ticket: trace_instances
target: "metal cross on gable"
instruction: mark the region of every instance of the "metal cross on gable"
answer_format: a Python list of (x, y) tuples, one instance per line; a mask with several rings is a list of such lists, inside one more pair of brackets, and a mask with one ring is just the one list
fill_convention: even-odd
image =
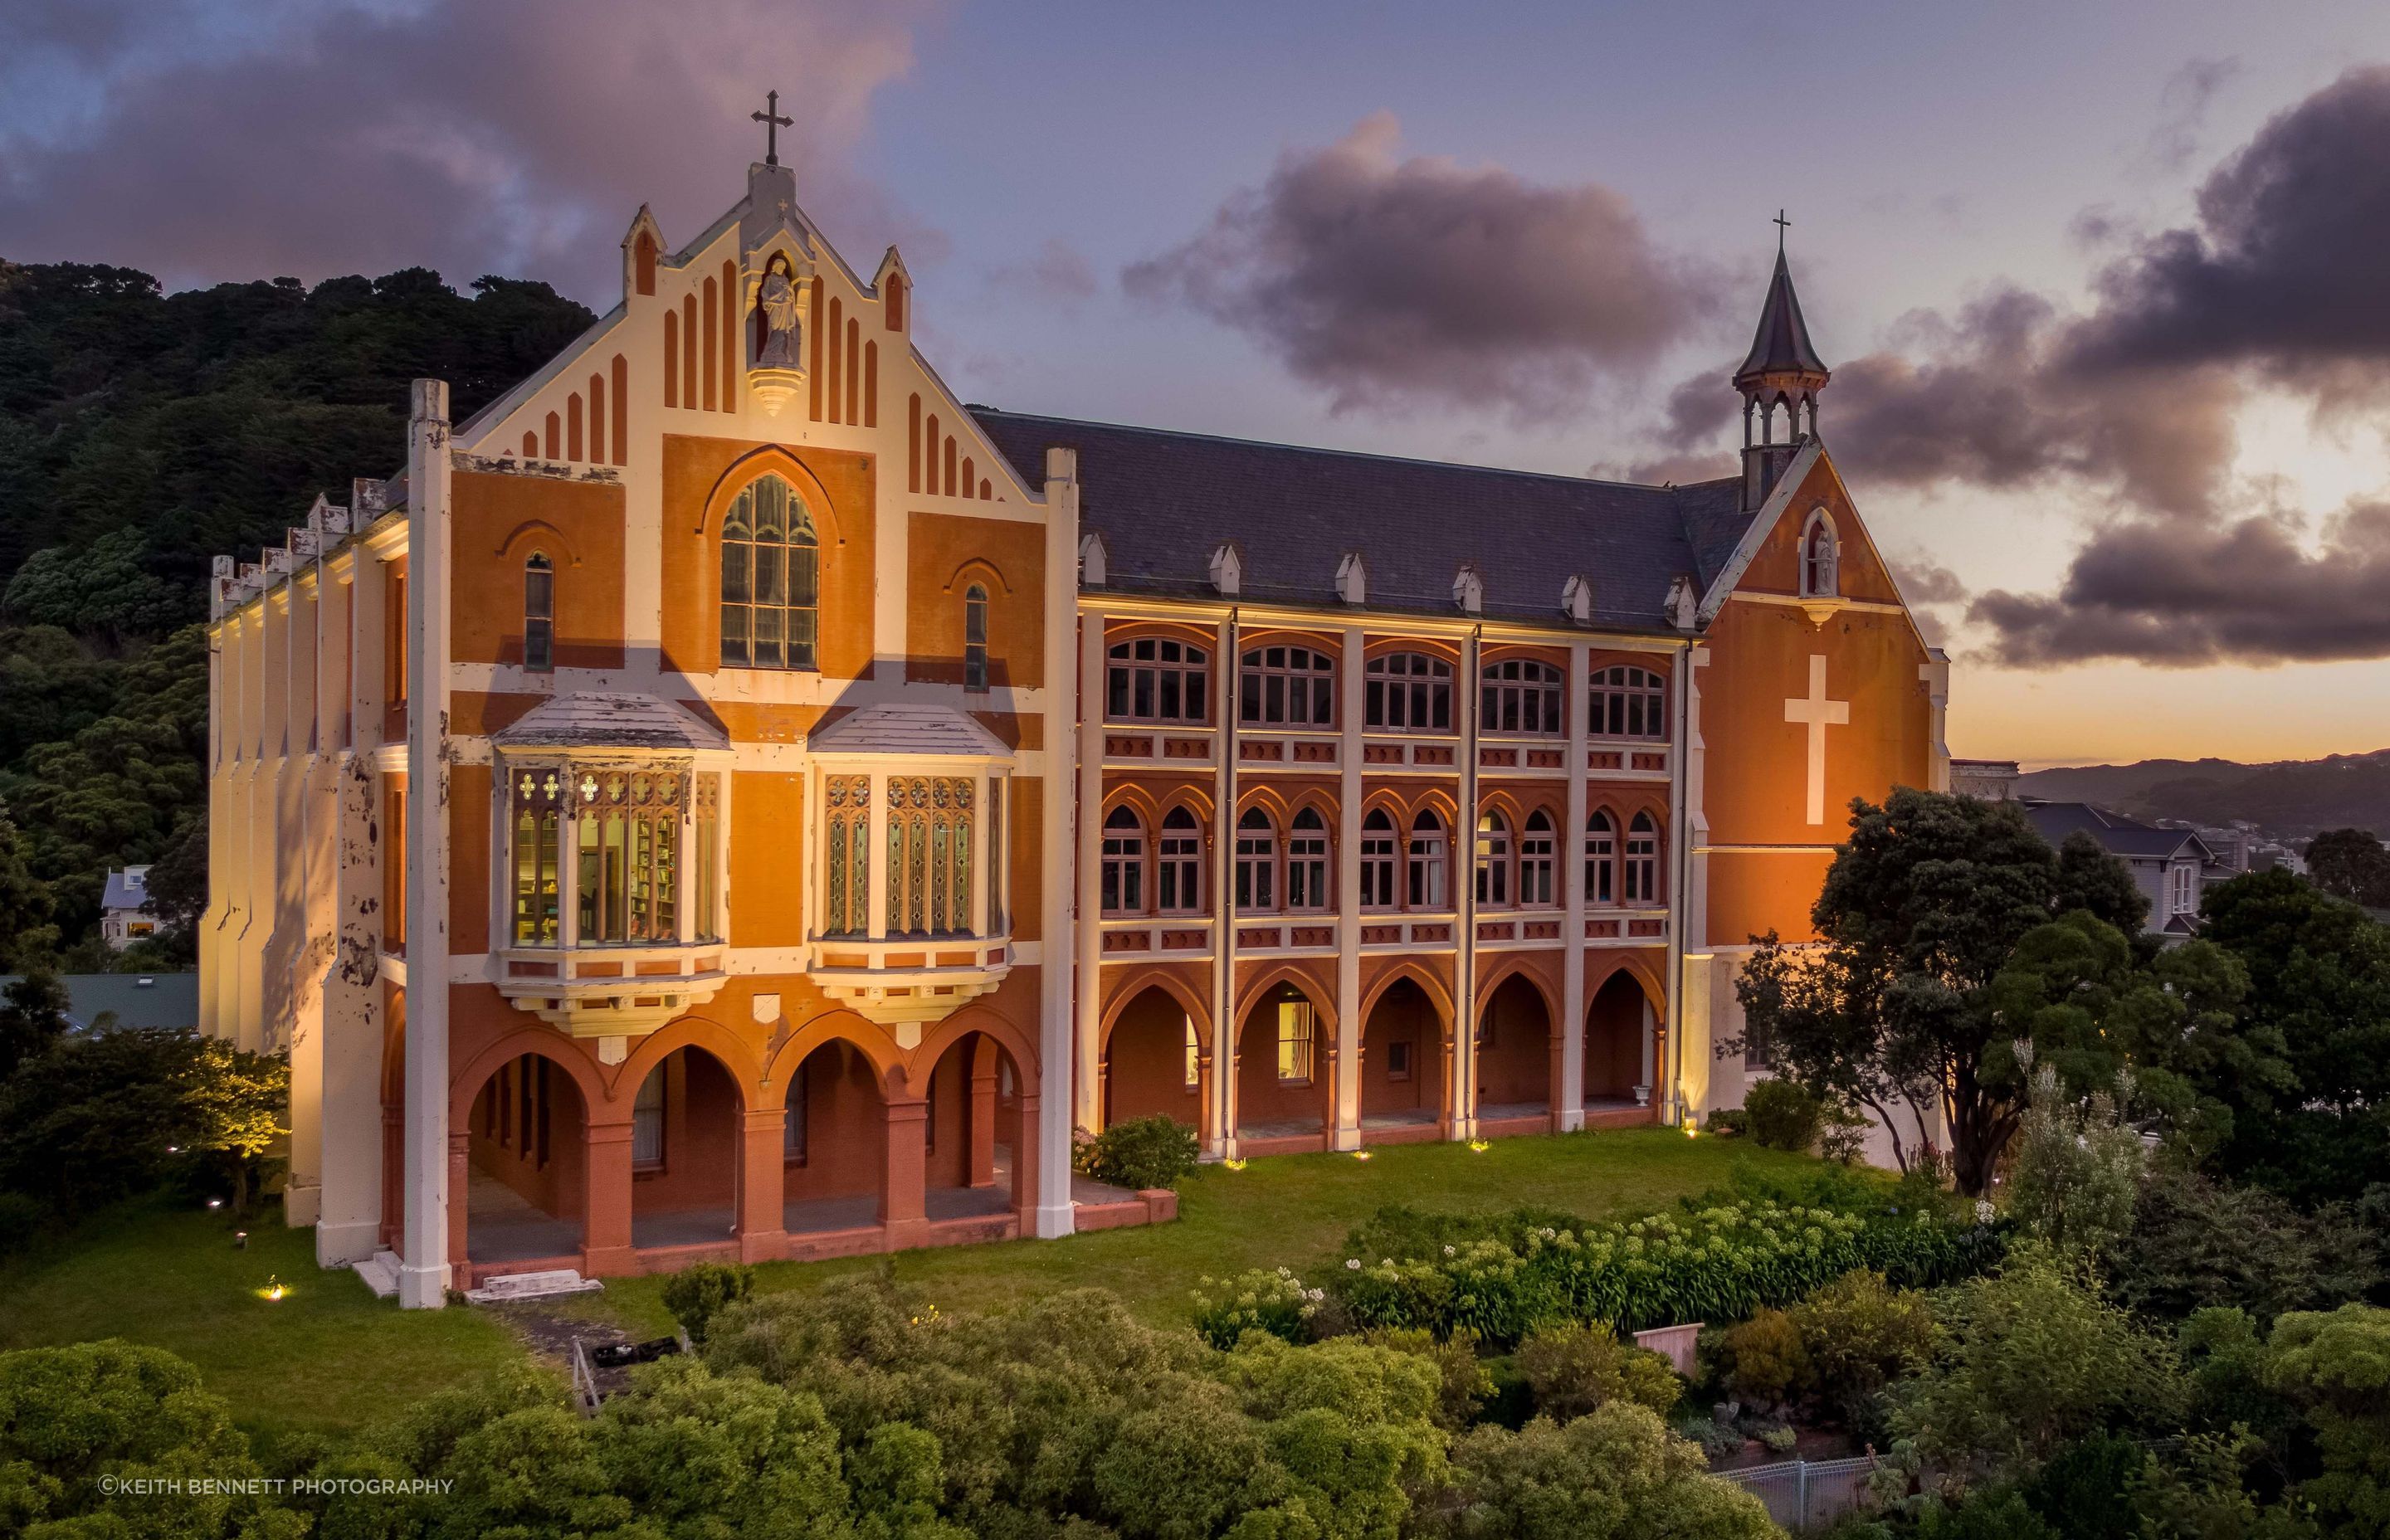
[(1779, 215), (1773, 221), (1780, 228), (1780, 251), (1783, 250), (1785, 234), (1790, 223), (1783, 209), (1780, 208)]
[(766, 127), (767, 138), (767, 150), (765, 165), (777, 167), (777, 128), (782, 126), (792, 126), (792, 119), (777, 114), (777, 94), (776, 90), (767, 93), (767, 107), (765, 110), (751, 114), (751, 120), (764, 123)]

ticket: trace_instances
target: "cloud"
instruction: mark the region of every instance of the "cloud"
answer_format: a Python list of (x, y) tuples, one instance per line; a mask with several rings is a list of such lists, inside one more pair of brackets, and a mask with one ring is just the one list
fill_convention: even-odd
[(2195, 58), (2186, 62), (2170, 76), (2160, 93), (2161, 119), (2144, 146), (2144, 159), (2160, 170), (2176, 171), (2186, 165), (2197, 149), (2209, 108), (2221, 89), (2243, 71), (2240, 61), (2230, 58)]
[(2326, 523), (2312, 549), (2302, 543), (2296, 519), (2260, 513), (2194, 531), (2142, 520), (2099, 531), (2075, 556), (2056, 595), (1986, 593), (1972, 603), (1969, 618), (1994, 628), (1996, 661), (2027, 668), (2115, 657), (2178, 668), (2223, 662), (2270, 663), (2380, 658), (2390, 649), (2390, 503), (2354, 503)]
[(1134, 298), (1187, 305), (1251, 337), (1301, 380), (1327, 392), (1333, 409), (1400, 413), (1436, 404), (1499, 404), (1521, 419), (1559, 419), (1584, 409), (1587, 391), (1602, 375), (1643, 371), (1718, 302), (1716, 276), (1655, 247), (1625, 198), (1600, 185), (1540, 186), (1499, 167), (1467, 167), (1446, 158), (1403, 156), (1396, 117), (1381, 111), (1328, 148), (1288, 153), (1263, 185), (1229, 198), (1202, 231), (1176, 249), (1125, 269), (1123, 284)]
[[(743, 168), (762, 148), (748, 116), (769, 83), (796, 124), (779, 138), (813, 214), (903, 223), (842, 166), (878, 88), (906, 71), (928, 3), (884, 6), (863, 0), (527, 0), (491, 6), (462, 0), (324, 6), (256, 0), (244, 6), (162, 6), (157, 29), (117, 25), (134, 8), (102, 0), (68, 6), (45, 2), (19, 34), (63, 81), (38, 102), (0, 110), (0, 223), (10, 259), (112, 262), (156, 270), (173, 283), (436, 267), (456, 280), (493, 271), (534, 274), (604, 304), (620, 279), (616, 242), (640, 202), (652, 200), (670, 241), (687, 237), (740, 194)], [(58, 106), (66, 94), (94, 97), (105, 109), (73, 113)], [(156, 43), (161, 30), (189, 43), (182, 57)]]
[(1049, 237), (1027, 262), (996, 268), (989, 276), (997, 287), (1065, 310), (1073, 310), (1094, 297), (1100, 287), (1094, 267), (1083, 252), (1062, 237)]
[(1912, 605), (1934, 605), (1960, 603), (1968, 598), (1968, 590), (1957, 574), (1948, 568), (1921, 554), (1893, 563), (1895, 577), (1903, 597)]

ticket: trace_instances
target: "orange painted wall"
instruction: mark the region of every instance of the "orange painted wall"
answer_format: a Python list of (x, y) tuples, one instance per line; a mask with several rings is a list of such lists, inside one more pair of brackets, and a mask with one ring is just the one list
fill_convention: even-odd
[(735, 773), (730, 818), (734, 833), (729, 841), (730, 941), (738, 946), (790, 946), (802, 943), (807, 924), (804, 899), (805, 847), (803, 777), (788, 773)]
[(1708, 901), (1710, 944), (1741, 945), (1772, 929), (1787, 941), (1816, 939), (1809, 916), (1833, 856), (1831, 850), (1812, 852), (1721, 853), (1709, 857)]
[(963, 682), (964, 597), (975, 583), (988, 594), (989, 681), (994, 687), (1041, 687), (1045, 683), (1043, 652), (1044, 528), (1041, 524), (917, 512), (909, 516), (907, 603), (908, 679), (957, 684)]
[(620, 485), (460, 471), (454, 477), (455, 550), (452, 611), (453, 644), (457, 661), (520, 663), (522, 660), (523, 564), (534, 549), (554, 562), (555, 662), (559, 667), (619, 668), (623, 663), (622, 625), (625, 560), (623, 544), (625, 493)]
[(485, 764), (456, 764), (450, 771), (450, 949), (454, 954), (488, 951), (491, 943), (490, 907), (491, 841), (495, 787), (493, 767)]

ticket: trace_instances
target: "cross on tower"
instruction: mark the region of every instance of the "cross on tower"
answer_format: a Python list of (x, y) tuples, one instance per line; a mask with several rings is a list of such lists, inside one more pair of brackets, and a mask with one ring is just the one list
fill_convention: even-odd
[(777, 114), (777, 94), (776, 90), (767, 93), (767, 109), (751, 114), (751, 120), (764, 123), (766, 127), (767, 144), (766, 165), (777, 167), (777, 128), (780, 126), (792, 126), (792, 119)]
[(1773, 221), (1780, 228), (1780, 254), (1784, 249), (1785, 234), (1790, 223), (1785, 216), (1785, 211), (1780, 208), (1779, 213)]
[(1784, 702), (1784, 721), (1807, 726), (1805, 822), (1812, 825), (1824, 824), (1826, 726), (1849, 724), (1850, 701), (1826, 699), (1827, 658), (1814, 654), (1808, 658), (1808, 698), (1788, 698)]

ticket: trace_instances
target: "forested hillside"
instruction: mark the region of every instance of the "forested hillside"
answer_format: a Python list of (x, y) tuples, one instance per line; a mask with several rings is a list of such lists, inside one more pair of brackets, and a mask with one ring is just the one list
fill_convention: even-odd
[(2023, 776), (2018, 789), (2025, 795), (2096, 802), (2132, 815), (2219, 824), (2244, 818), (2280, 838), (2298, 840), (2326, 828), (2356, 827), (2390, 834), (2390, 750), (2371, 753), (2252, 764), (2217, 759), (2146, 761), (2129, 764), (2054, 768)]
[(467, 415), (543, 364), (592, 321), (589, 311), (541, 284), (484, 277), (461, 295), (425, 269), (302, 285), (284, 278), (166, 295), (150, 276), (122, 267), (0, 264), (0, 793), (10, 820), (0, 840), (0, 969), (102, 961), (93, 939), (105, 870), (126, 863), (162, 862), (152, 887), (171, 920), (203, 904), (206, 702), (205, 579), (211, 557), (276, 542), (320, 491), (344, 499), (351, 479), (400, 468), (408, 380), (429, 375), (450, 381), (454, 411)]

